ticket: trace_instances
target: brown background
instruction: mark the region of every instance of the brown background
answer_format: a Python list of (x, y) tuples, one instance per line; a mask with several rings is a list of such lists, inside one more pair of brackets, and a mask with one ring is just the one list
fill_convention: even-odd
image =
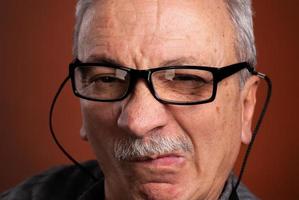
[[(72, 31), (74, 20), (75, 0), (54, 1), (50, 0), (13, 0), (7, 1), (1, 0), (0, 7), (0, 130), (0, 191), (4, 191), (27, 177), (40, 172), (54, 165), (69, 163), (52, 142), (48, 129), (48, 113), (51, 100), (60, 82), (67, 74), (68, 64), (71, 60)], [(299, 175), (298, 164), (299, 125), (298, 118), (298, 81), (299, 77), (298, 60), (298, 52), (299, 44), (298, 35), (299, 21), (298, 0), (254, 0), (255, 13), (255, 32), (257, 40), (259, 70), (269, 75), (273, 81), (274, 92), (270, 108), (262, 127), (245, 174), (244, 181), (252, 191), (263, 199), (295, 199), (299, 197), (298, 180)], [(88, 145), (80, 141), (78, 131), (80, 127), (80, 116), (78, 100), (72, 95), (69, 84), (58, 103), (54, 120), (56, 132), (64, 145), (78, 160), (82, 161), (93, 157)], [(264, 90), (261, 86), (259, 108), (263, 95)]]

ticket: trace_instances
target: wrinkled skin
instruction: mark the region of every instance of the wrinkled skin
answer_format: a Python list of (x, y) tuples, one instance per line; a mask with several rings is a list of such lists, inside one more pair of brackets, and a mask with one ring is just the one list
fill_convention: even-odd
[[(83, 123), (81, 131), (81, 137), (89, 141), (105, 175), (105, 190), (106, 198), (111, 200), (128, 199), (175, 200), (210, 199), (214, 200), (218, 198), (237, 157), (241, 143), (248, 143), (251, 138), (251, 121), (255, 104), (255, 96), (258, 79), (252, 76), (241, 90), (239, 83), (239, 75), (235, 74), (219, 83), (216, 99), (211, 103), (189, 106), (179, 106), (162, 104), (154, 99), (143, 80), (139, 81), (131, 95), (123, 101), (108, 103), (81, 100)], [(138, 69), (145, 69), (169, 65), (199, 65), (220, 67), (238, 62), (234, 46), (235, 33), (224, 3), (220, 0), (190, 0), (186, 1), (154, 0), (116, 0), (96, 1), (94, 6), (85, 14), (79, 37), (79, 59), (84, 62), (110, 59), (122, 65)], [(140, 138), (145, 138), (152, 133), (171, 136), (185, 135), (191, 140), (193, 147), (192, 152), (185, 152), (180, 154), (180, 159), (168, 164), (162, 163), (145, 163), (117, 161), (113, 155), (113, 144), (119, 139), (130, 135)]]

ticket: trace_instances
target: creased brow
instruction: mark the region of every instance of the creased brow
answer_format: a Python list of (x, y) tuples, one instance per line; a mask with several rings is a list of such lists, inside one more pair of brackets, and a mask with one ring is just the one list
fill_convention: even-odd
[(118, 60), (108, 57), (104, 55), (92, 55), (87, 58), (86, 62), (91, 63), (99, 63), (108, 64), (120, 67), (125, 66), (124, 63), (123, 63)]
[[(189, 56), (191, 57), (182, 57), (174, 59), (163, 61), (161, 62), (159, 66), (147, 66), (150, 67), (154, 67), (171, 66), (190, 65), (194, 65), (198, 62), (196, 58)], [(93, 55), (89, 56), (86, 62), (91, 63), (99, 63), (108, 64), (121, 67), (125, 67), (126, 65), (122, 62), (118, 60), (102, 55)]]
[(193, 57), (180, 57), (180, 58), (169, 60), (167, 60), (161, 63), (161, 66), (173, 66), (188, 65), (193, 65), (197, 63), (197, 59), (196, 59)]

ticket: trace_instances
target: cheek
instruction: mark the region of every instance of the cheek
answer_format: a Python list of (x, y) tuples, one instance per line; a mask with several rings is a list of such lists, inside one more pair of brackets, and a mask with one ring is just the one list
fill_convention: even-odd
[(94, 102), (83, 100), (81, 100), (81, 109), (83, 121), (84, 128), (91, 129), (95, 129), (100, 130), (103, 128), (109, 127), (113, 126), (116, 122), (117, 121), (117, 117), (119, 114), (118, 109), (111, 103)]
[(87, 136), (88, 140), (91, 144), (97, 156), (99, 156), (105, 152), (111, 155), (113, 142), (116, 136), (119, 131), (117, 129), (115, 125), (117, 120), (117, 115), (118, 115), (117, 111), (114, 106), (110, 103), (105, 103), (93, 102), (82, 100), (81, 103), (81, 107), (83, 126), (82, 128)]
[(226, 92), (218, 91), (217, 98), (212, 103), (198, 105), (190, 107), (181, 107), (173, 108), (172, 111), (179, 126), (191, 139), (193, 141), (195, 152), (194, 151), (195, 162), (198, 166), (199, 170), (205, 170), (211, 166), (215, 166), (216, 167), (221, 165), (223, 160), (227, 160), (230, 164), (234, 161), (239, 149), (240, 142), (241, 120), (241, 113), (239, 99), (235, 90), (234, 91), (223, 88), (221, 90)]

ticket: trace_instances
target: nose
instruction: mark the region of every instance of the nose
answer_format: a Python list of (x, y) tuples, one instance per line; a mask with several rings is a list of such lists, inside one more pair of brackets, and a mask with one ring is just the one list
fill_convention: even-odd
[(127, 99), (122, 102), (120, 115), (119, 115), (117, 123), (118, 127), (124, 130), (128, 133), (137, 137), (143, 137), (148, 134), (161, 130), (167, 123), (167, 112), (166, 105), (162, 104), (155, 99), (150, 92), (146, 85), (144, 81), (141, 80), (136, 83), (135, 89), (132, 92), (132, 93)]

